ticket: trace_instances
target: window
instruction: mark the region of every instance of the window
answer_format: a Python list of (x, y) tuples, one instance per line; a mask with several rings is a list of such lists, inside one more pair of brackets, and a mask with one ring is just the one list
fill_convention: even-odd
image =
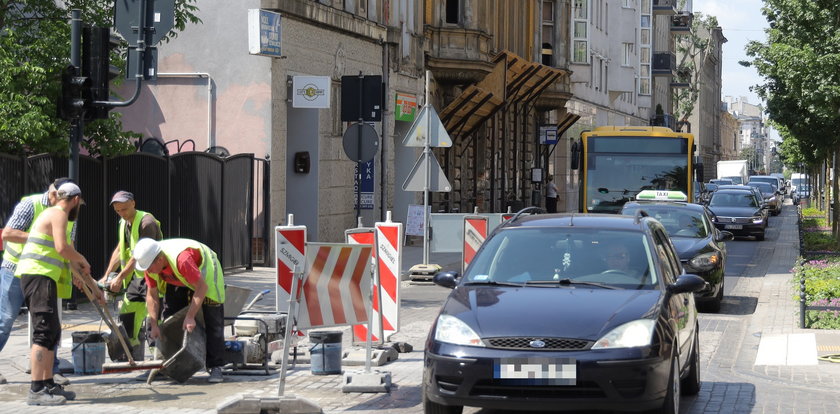
[(589, 63), (589, 51), (588, 44), (589, 36), (588, 32), (589, 20), (589, 0), (573, 0), (572, 49), (572, 63), (578, 63), (585, 64)]
[(640, 20), (639, 41), (640, 48), (639, 49), (639, 94), (644, 95), (651, 95), (651, 21), (652, 17), (651, 4), (651, 0), (641, 0)]
[(453, 24), (461, 24), (461, 11), (460, 0), (446, 0), (445, 9), (445, 22)]
[(543, 1), (542, 5), (542, 48), (541, 52), (542, 60), (542, 64), (548, 66), (553, 66), (553, 46), (555, 38), (554, 9), (555, 2), (553, 1)]
[(622, 64), (624, 66), (632, 66), (635, 62), (635, 43), (623, 43), (623, 51), (624, 49)]
[(623, 7), (630, 8), (634, 7), (633, 6), (633, 1), (635, 0), (622, 0), (623, 4), (622, 2)]

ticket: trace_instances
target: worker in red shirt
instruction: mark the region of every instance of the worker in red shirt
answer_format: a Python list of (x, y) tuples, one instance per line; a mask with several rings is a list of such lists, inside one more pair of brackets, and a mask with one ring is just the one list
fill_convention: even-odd
[(196, 324), (195, 317), (199, 309), (202, 310), (206, 335), (206, 366), (210, 374), (208, 382), (214, 383), (223, 382), (221, 368), (224, 364), (224, 312), (223, 307), (225, 292), (222, 268), (215, 252), (202, 243), (188, 239), (171, 239), (158, 241), (148, 238), (143, 238), (138, 241), (132, 254), (135, 260), (135, 269), (145, 272), (145, 278), (147, 286), (146, 299), (147, 310), (151, 325), (150, 338), (155, 339), (159, 338), (158, 316), (160, 312), (159, 291), (164, 291), (162, 318), (167, 318), (182, 309), (188, 307), (183, 326), (184, 331), (192, 332)]

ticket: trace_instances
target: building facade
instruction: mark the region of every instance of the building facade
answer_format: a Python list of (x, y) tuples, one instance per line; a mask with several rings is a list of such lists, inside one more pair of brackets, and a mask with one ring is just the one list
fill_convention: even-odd
[(722, 103), (720, 111), (720, 126), (721, 148), (721, 160), (734, 160), (741, 159), (740, 123), (736, 117), (728, 112), (726, 104)]

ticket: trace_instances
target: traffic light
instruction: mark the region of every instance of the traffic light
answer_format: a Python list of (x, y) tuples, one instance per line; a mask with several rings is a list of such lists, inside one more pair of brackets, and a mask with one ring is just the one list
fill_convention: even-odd
[(62, 73), (61, 98), (58, 106), (59, 118), (66, 120), (71, 120), (82, 116), (86, 108), (90, 107), (92, 101), (91, 96), (91, 81), (89, 77), (79, 76), (79, 69), (72, 65), (68, 65)]
[[(119, 75), (119, 68), (110, 64), (110, 50), (119, 45), (119, 38), (111, 35), (109, 27), (85, 27), (83, 31), (82, 66), (83, 76), (89, 77), (91, 81), (91, 93), (92, 101), (108, 101), (110, 97), (109, 84), (112, 79)], [(85, 120), (106, 119), (112, 107), (100, 105), (91, 105), (85, 113)]]

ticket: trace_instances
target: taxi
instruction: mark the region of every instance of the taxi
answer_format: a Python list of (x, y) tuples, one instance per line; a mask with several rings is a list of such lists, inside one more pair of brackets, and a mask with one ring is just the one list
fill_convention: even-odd
[(452, 289), (428, 333), (424, 354), (423, 397), (424, 413), (461, 413), (464, 406), (531, 411), (631, 410), (638, 411), (655, 409), (667, 413), (678, 413), (681, 395), (695, 395), (700, 389), (699, 329), (693, 293), (707, 285), (701, 277), (685, 273), (664, 226), (641, 211), (634, 217), (600, 214), (524, 214), (520, 212), (497, 228), (486, 240), (462, 276), (455, 272), (440, 272), (433, 279), (437, 285)]
[[(621, 214), (633, 215), (642, 210), (662, 223), (668, 233), (686, 272), (700, 276), (708, 283), (707, 287), (695, 294), (696, 303), (701, 310), (712, 312), (719, 312), (724, 294), (724, 274), (727, 256), (726, 242), (735, 239), (731, 232), (719, 230), (714, 225), (711, 212), (705, 206), (686, 202), (688, 198), (681, 192), (643, 191), (636, 196), (637, 201), (625, 203)], [(741, 187), (748, 191), (748, 187)]]

